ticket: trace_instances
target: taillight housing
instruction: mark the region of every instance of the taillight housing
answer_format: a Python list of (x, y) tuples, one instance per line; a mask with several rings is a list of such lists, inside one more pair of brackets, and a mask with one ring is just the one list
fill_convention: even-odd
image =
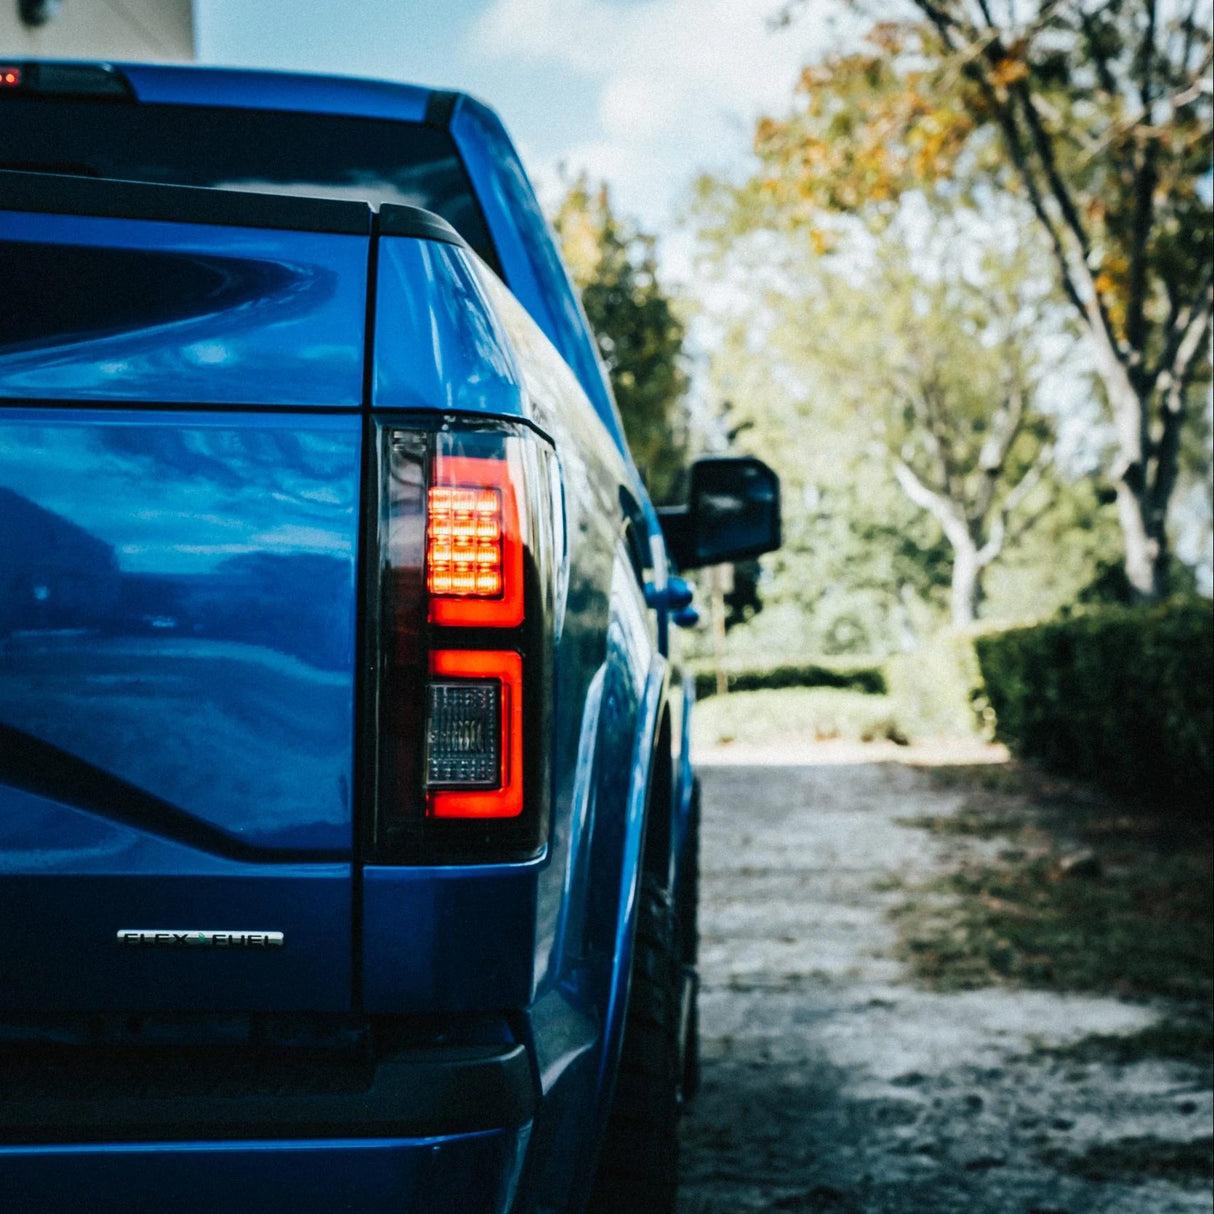
[(373, 466), (377, 512), (369, 595), (370, 684), (368, 710), (375, 753), (365, 852), (377, 863), (496, 862), (533, 857), (542, 851), (548, 827), (550, 703), (553, 602), (559, 502), (552, 499), (554, 453), (548, 443), (525, 427), (499, 423), (431, 428), (406, 420), (380, 420), (375, 427)]

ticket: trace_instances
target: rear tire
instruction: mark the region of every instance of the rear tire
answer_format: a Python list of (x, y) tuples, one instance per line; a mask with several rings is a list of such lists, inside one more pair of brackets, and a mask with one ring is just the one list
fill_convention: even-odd
[(679, 1027), (681, 1004), (681, 964), (676, 948), (676, 924), (669, 896), (654, 874), (642, 875), (629, 998), (616, 1088), (588, 1210), (590, 1214), (674, 1214), (678, 1179), (678, 1133), (680, 1072)]

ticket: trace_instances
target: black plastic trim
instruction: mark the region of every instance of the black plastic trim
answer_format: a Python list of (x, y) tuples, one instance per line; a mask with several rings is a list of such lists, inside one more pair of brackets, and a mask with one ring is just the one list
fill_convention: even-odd
[(248, 192), (8, 170), (0, 170), (0, 209), (89, 216), (360, 235), (368, 235), (371, 230), (371, 209), (365, 202)]
[(14, 88), (10, 86), (6, 91), (20, 95), (77, 98), (106, 102), (132, 102), (136, 99), (127, 76), (108, 63), (98, 62), (92, 63), (72, 61), (32, 60), (17, 61), (5, 59), (2, 65), (19, 69), (21, 73), (21, 83)]
[(435, 90), (430, 93), (423, 121), (426, 125), (434, 127), (444, 131), (448, 130), (461, 96), (459, 92), (451, 91)]
[[(168, 1071), (183, 1058), (183, 1051), (148, 1048), (113, 1052), (107, 1068), (119, 1077), (144, 1073), (150, 1086), (138, 1095), (124, 1095), (121, 1090), (82, 1097), (71, 1079), (76, 1055), (89, 1071), (88, 1047), (56, 1046), (23, 1051), (18, 1067), (35, 1075), (33, 1091), (7, 1088), (0, 1096), (0, 1143), (14, 1144), (292, 1138), (432, 1136), (522, 1127), (535, 1115), (536, 1095), (526, 1047), (514, 1045), (443, 1047), (404, 1050), (371, 1064), (341, 1066), (332, 1090), (216, 1095), (211, 1083), (191, 1083), (176, 1093), (159, 1071), (160, 1053)], [(37, 1075), (59, 1076), (54, 1089)], [(238, 1048), (229, 1063), (240, 1062)]]
[(438, 215), (424, 209), (400, 204), (384, 203), (377, 213), (376, 225), (379, 236), (401, 236), (435, 240), (470, 249), (468, 244), (456, 229)]

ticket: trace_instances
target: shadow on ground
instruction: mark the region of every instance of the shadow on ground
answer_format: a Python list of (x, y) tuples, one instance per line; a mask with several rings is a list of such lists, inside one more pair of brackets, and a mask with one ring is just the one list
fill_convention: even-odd
[(737, 1214), (749, 1210), (777, 1210), (992, 1214), (1177, 1214), (1211, 1208), (1209, 1066), (1116, 1046), (1149, 1035), (1168, 1010), (1160, 1001), (1001, 988), (943, 992), (914, 987), (898, 959), (890, 914), (905, 884), (929, 880), (954, 862), (948, 837), (905, 824), (908, 819), (953, 815), (965, 804), (964, 785), (943, 786), (926, 771), (890, 763), (704, 768), (703, 902), (701, 928), (703, 1087), (684, 1128), (681, 1214)]

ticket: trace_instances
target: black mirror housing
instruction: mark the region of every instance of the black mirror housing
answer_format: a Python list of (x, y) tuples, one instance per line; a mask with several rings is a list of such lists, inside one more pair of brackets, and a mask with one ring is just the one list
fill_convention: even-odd
[(766, 464), (753, 457), (714, 457), (697, 460), (691, 467), (689, 502), (687, 506), (659, 510), (669, 553), (680, 570), (748, 559), (780, 547), (779, 478)]

